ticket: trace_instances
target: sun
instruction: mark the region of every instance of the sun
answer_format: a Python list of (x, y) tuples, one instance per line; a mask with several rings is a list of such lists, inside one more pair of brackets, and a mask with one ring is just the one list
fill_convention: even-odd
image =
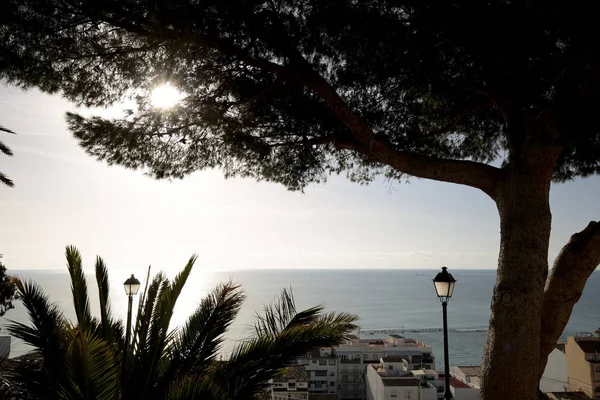
[(151, 102), (154, 107), (161, 108), (170, 108), (176, 105), (183, 97), (182, 93), (168, 83), (158, 86), (152, 90), (151, 95)]

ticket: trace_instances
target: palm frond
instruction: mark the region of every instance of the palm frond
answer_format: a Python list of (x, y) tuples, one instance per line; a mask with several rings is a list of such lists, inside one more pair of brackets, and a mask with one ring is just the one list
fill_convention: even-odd
[[(331, 313), (323, 314), (320, 307), (315, 307), (300, 312), (293, 316), (285, 313), (283, 320), (290, 320), (285, 327), (281, 328), (279, 315), (275, 309), (266, 319), (266, 324), (260, 325), (256, 336), (245, 341), (236, 347), (228, 361), (220, 363), (216, 366), (214, 379), (228, 390), (230, 398), (251, 398), (259, 393), (266, 387), (268, 380), (273, 378), (281, 369), (291, 364), (299, 356), (303, 355), (316, 348), (335, 346), (348, 339), (350, 334), (358, 328), (355, 324), (357, 317), (346, 313)], [(283, 293), (283, 301), (289, 301), (289, 296)], [(276, 301), (275, 308), (280, 303)]]
[(147, 280), (143, 295), (138, 308), (138, 311), (132, 336), (132, 343), (128, 346), (127, 357), (127, 369), (121, 378), (121, 385), (124, 398), (131, 398), (142, 393), (145, 389), (147, 380), (153, 378), (148, 378), (149, 365), (153, 351), (153, 342), (149, 339), (149, 335), (153, 322), (154, 311), (159, 293), (166, 280), (164, 274), (158, 273), (151, 282)]
[(280, 333), (284, 329), (290, 325), (310, 323), (319, 316), (323, 310), (323, 306), (319, 305), (299, 312), (296, 311), (295, 301), (293, 295), (292, 288), (282, 290), (272, 303), (265, 306), (262, 314), (256, 314), (256, 321), (254, 325), (255, 334), (259, 336), (274, 336)]
[(151, 382), (152, 377), (156, 376), (158, 370), (163, 363), (161, 361), (164, 352), (170, 347), (170, 343), (175, 336), (169, 334), (169, 327), (176, 303), (191, 272), (194, 264), (196, 260), (196, 256), (192, 256), (182, 271), (170, 283), (167, 279), (161, 284), (152, 316), (152, 323), (149, 330), (146, 359), (144, 365), (146, 372), (147, 380), (143, 386), (144, 391), (140, 393), (143, 397), (146, 392), (151, 390), (157, 382)]
[(69, 377), (68, 384), (61, 388), (61, 393), (64, 398), (75, 399), (113, 400), (120, 397), (119, 376), (119, 367), (114, 346), (98, 337), (78, 332), (73, 339), (69, 354), (70, 363), (67, 367)]
[(37, 350), (14, 359), (6, 360), (7, 364), (1, 366), (4, 380), (11, 385), (7, 391), (9, 395), (0, 398), (5, 399), (33, 400), (58, 399), (58, 396), (52, 393), (46, 393), (50, 389), (47, 385), (48, 382), (47, 377), (43, 370), (43, 361)]
[(71, 287), (74, 307), (78, 323), (81, 330), (89, 332), (92, 331), (93, 327), (86, 281), (82, 266), (81, 256), (78, 250), (73, 246), (67, 246), (65, 251), (68, 269), (71, 279)]
[(229, 282), (220, 285), (211, 291), (201, 302), (198, 308), (189, 318), (178, 334), (171, 351), (171, 362), (168, 370), (164, 373), (158, 386), (159, 392), (167, 389), (174, 378), (192, 373), (197, 375), (205, 372), (215, 361), (217, 353), (223, 341), (223, 336), (237, 315), (245, 298), (240, 286)]
[(23, 304), (28, 313), (31, 325), (10, 321), (7, 329), (12, 336), (32, 346), (40, 361), (40, 369), (44, 372), (35, 375), (35, 379), (26, 376), (28, 372), (24, 369), (16, 379), (22, 382), (29, 382), (28, 391), (37, 392), (52, 391), (46, 398), (51, 399), (58, 392), (58, 388), (65, 379), (64, 367), (67, 342), (66, 337), (66, 331), (67, 323), (64, 317), (55, 304), (51, 304), (39, 286), (33, 283), (14, 278), (13, 280)]
[(186, 376), (185, 378), (179, 379), (172, 383), (169, 391), (168, 400), (194, 400), (198, 399), (207, 400), (230, 400), (225, 391), (213, 381), (204, 376)]
[(96, 259), (95, 268), (95, 273), (99, 296), (100, 310), (101, 334), (103, 339), (107, 341), (113, 341), (113, 337), (115, 333), (113, 329), (113, 320), (111, 314), (111, 310), (109, 298), (110, 287), (108, 273), (106, 266), (102, 258), (98, 256)]
[(142, 298), (139, 304), (138, 311), (136, 319), (136, 323), (132, 337), (133, 344), (132, 349), (134, 348), (140, 352), (147, 342), (147, 338), (152, 321), (153, 312), (160, 289), (166, 279), (162, 273), (158, 273), (151, 282), (147, 284)]

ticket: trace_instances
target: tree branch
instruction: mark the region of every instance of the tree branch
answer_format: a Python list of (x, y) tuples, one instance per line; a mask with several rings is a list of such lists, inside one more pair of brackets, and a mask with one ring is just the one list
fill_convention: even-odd
[(543, 372), (548, 355), (552, 350), (567, 324), (573, 308), (580, 298), (587, 280), (600, 263), (600, 222), (592, 221), (585, 229), (571, 236), (570, 240), (562, 249), (555, 261), (546, 285), (542, 309), (542, 320), (541, 353), (542, 366), (541, 371)]
[(355, 150), (360, 151), (393, 168), (400, 172), (422, 178), (467, 185), (481, 190), (494, 199), (495, 186), (500, 174), (500, 169), (484, 164), (470, 161), (446, 159), (396, 150), (390, 144), (378, 139), (368, 124), (357, 115), (327, 82), (315, 73), (313, 78), (308, 84), (325, 102), (342, 122), (348, 127), (355, 137), (363, 146), (351, 146)]

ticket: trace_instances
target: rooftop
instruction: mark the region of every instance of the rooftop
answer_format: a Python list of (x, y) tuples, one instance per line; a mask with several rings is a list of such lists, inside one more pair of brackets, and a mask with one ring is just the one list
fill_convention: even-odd
[(451, 376), (450, 379), (450, 385), (455, 388), (472, 388), (469, 385), (461, 381), (456, 378)]
[(303, 381), (307, 381), (308, 379), (304, 366), (300, 365), (291, 365), (293, 366), (286, 367), (280, 374), (273, 378), (273, 382), (286, 382), (289, 380)]
[(335, 348), (338, 350), (351, 347), (385, 347), (408, 348), (431, 348), (425, 343), (411, 338), (397, 337), (397, 335), (385, 338), (379, 338), (359, 339), (353, 338)]
[(420, 370), (416, 370), (410, 371), (414, 374), (417, 375), (424, 374), (431, 375), (435, 375), (439, 376), (438, 372), (432, 369), (418, 369)]
[(413, 386), (418, 387), (420, 383), (420, 380), (416, 378), (382, 378), (382, 382), (384, 386)]
[(307, 353), (303, 356), (297, 358), (304, 359), (308, 359), (306, 358), (315, 359), (337, 359), (337, 357), (336, 356), (329, 353), (330, 354), (321, 354), (321, 349), (312, 349), (309, 353)]
[(479, 377), (481, 373), (481, 366), (456, 366), (467, 376), (475, 376)]
[(392, 370), (385, 368), (378, 364), (369, 364), (377, 373), (384, 377), (386, 376), (389, 377), (393, 376), (394, 377), (413, 377), (415, 376), (412, 371), (404, 371), (396, 369)]

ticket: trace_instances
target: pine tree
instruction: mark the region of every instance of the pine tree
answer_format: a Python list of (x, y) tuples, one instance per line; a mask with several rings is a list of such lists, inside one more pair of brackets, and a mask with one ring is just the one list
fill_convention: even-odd
[[(483, 361), (483, 391), (485, 399), (533, 399), (549, 353), (562, 332), (589, 276), (600, 262), (600, 223), (593, 221), (566, 244), (548, 274), (548, 252), (551, 223), (549, 192), (552, 183), (594, 175), (600, 171), (600, 133), (596, 112), (600, 105), (600, 64), (594, 14), (580, 1), (432, 1), (200, 0), (102, 0), (6, 0), (0, 20), (0, 78), (22, 87), (36, 87), (88, 106), (109, 105), (127, 95), (137, 100), (137, 108), (121, 119), (109, 120), (68, 114), (69, 127), (83, 148), (91, 155), (106, 162), (146, 170), (155, 178), (180, 178), (196, 170), (219, 167), (228, 176), (243, 176), (280, 183), (295, 191), (311, 183), (324, 181), (330, 173), (345, 173), (354, 181), (365, 182), (382, 175), (393, 179), (412, 176), (468, 186), (482, 191), (496, 203), (500, 217), (501, 240), (497, 279), (491, 309), (490, 328)], [(147, 93), (167, 81), (184, 93), (179, 105), (167, 110), (152, 107)]]

